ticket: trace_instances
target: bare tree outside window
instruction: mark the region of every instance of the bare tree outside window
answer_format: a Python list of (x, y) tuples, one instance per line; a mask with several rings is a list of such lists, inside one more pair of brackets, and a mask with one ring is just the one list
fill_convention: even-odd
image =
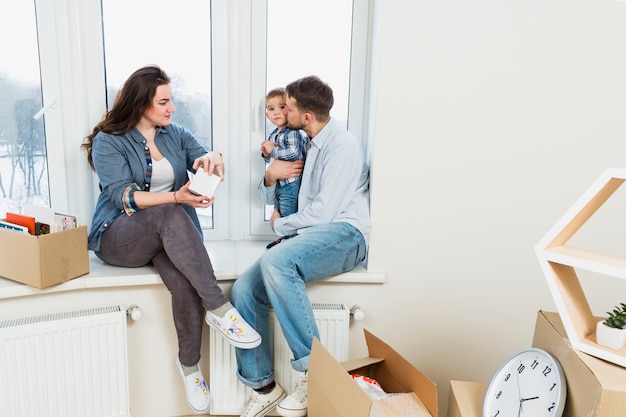
[(33, 2), (15, 2), (12, 6), (11, 13), (3, 13), (0, 19), (0, 37), (8, 41), (0, 43), (0, 56), (7, 57), (0, 62), (0, 90), (3, 96), (0, 102), (0, 214), (7, 211), (22, 212), (26, 204), (50, 206), (50, 199), (44, 123), (44, 117), (37, 119), (33, 117), (42, 107), (42, 92), (40, 78), (39, 57), (35, 11)]

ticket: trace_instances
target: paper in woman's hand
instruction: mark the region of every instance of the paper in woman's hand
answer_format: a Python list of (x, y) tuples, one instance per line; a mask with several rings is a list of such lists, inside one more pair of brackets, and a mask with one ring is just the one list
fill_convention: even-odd
[(202, 196), (207, 196), (209, 199), (212, 198), (222, 179), (218, 176), (213, 174), (210, 175), (201, 168), (199, 168), (193, 178), (188, 190), (193, 193)]

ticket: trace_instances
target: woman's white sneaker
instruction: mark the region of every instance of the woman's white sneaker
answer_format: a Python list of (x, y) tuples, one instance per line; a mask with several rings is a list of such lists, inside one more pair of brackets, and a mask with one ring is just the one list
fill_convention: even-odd
[(175, 363), (176, 368), (179, 372), (183, 380), (187, 402), (194, 411), (201, 413), (208, 411), (210, 406), (210, 394), (205, 380), (200, 370), (197, 371), (189, 375), (185, 376), (179, 359), (177, 356)]
[(244, 320), (236, 309), (232, 308), (221, 318), (207, 310), (205, 319), (208, 325), (214, 328), (226, 338), (229, 343), (238, 348), (245, 349), (251, 349), (260, 345), (261, 341), (261, 336)]

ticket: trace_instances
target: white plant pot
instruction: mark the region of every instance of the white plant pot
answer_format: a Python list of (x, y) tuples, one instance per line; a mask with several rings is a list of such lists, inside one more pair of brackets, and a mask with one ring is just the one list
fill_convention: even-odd
[(604, 346), (614, 350), (621, 350), (626, 344), (626, 329), (619, 329), (613, 328), (603, 324), (603, 320), (597, 323), (596, 331), (596, 335), (597, 343)]

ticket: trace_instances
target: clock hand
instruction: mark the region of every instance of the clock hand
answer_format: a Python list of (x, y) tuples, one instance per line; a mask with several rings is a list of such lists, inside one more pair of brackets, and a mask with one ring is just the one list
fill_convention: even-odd
[(534, 397), (524, 398), (520, 399), (520, 402), (522, 402), (530, 400), (538, 399), (540, 397), (536, 396)]
[(518, 395), (519, 403), (518, 413), (518, 417), (520, 417), (523, 410), (522, 407), (523, 400), (522, 402), (521, 396), (519, 384), (519, 375), (520, 374), (516, 373), (516, 379)]

